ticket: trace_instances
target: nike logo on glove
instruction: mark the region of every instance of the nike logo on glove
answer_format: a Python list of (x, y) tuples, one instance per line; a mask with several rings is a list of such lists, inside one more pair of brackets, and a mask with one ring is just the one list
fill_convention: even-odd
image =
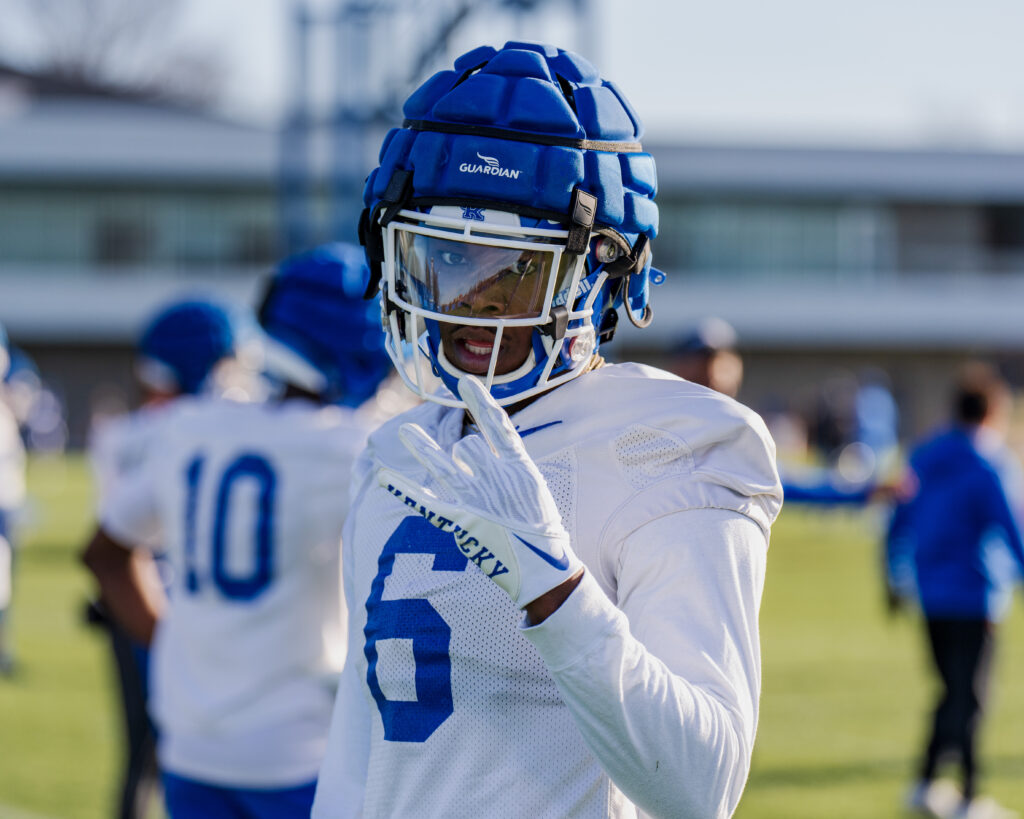
[(536, 547), (513, 532), (512, 534), (529, 549), (540, 557), (546, 562), (558, 570), (564, 571), (569, 568), (570, 563), (568, 557), (563, 550), (561, 558), (556, 558)]

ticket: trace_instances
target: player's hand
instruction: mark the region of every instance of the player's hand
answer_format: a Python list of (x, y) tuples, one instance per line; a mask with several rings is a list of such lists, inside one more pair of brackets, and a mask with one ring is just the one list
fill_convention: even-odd
[(457, 387), (480, 431), (457, 442), (449, 456), (418, 424), (403, 424), (398, 432), (403, 443), (440, 485), (444, 497), (439, 497), (386, 466), (378, 470), (378, 481), (404, 500), (408, 499), (426, 519), (443, 530), (452, 532), (459, 549), (512, 598), (520, 608), (578, 574), (584, 566), (571, 549), (569, 536), (564, 527), (552, 495), (505, 411), (497, 404), (477, 378), (464, 375)]

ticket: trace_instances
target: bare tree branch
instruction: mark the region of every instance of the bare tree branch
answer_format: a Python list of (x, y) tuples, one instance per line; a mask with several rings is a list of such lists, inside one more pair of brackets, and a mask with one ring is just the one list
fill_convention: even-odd
[[(21, 50), (30, 52), (29, 67), (38, 72), (85, 85), (124, 89), (152, 96), (203, 104), (212, 103), (217, 97), (225, 71), (223, 57), (211, 47), (177, 45), (172, 37), (182, 11), (182, 0), (6, 0), (5, 18), (16, 23), (8, 28), (20, 28), (28, 45)], [(0, 60), (16, 51), (11, 40), (0, 35)]]

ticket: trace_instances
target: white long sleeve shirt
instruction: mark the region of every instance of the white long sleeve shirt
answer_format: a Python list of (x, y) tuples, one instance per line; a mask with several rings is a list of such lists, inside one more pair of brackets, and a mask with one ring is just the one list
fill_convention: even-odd
[(459, 552), (450, 538), (376, 484), (375, 469), (384, 464), (431, 488), (431, 478), (396, 440), (397, 423), (416, 421), (448, 451), (462, 434), (463, 411), (426, 404), (375, 432), (356, 470), (353, 513), (347, 522), (342, 559), (350, 612), (349, 652), (312, 816), (339, 817), (720, 817), (733, 813), (748, 775), (757, 718), (761, 663), (757, 619), (764, 579), (769, 528), (782, 502), (772, 443), (759, 417), (725, 397), (642, 365), (613, 365), (586, 374), (536, 401), (513, 418), (555, 499), (575, 551), (587, 568), (583, 582), (543, 624), (527, 629), (510, 599)]

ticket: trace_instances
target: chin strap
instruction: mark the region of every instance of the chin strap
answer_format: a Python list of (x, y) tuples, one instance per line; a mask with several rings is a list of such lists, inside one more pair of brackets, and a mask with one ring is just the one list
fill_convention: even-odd
[(633, 326), (639, 329), (645, 329), (652, 323), (653, 317), (653, 312), (649, 304), (645, 305), (643, 313), (639, 319), (635, 315), (632, 310), (627, 299), (623, 302), (627, 316)]
[(625, 294), (623, 300), (623, 304), (627, 317), (632, 325), (638, 329), (645, 329), (650, 325), (653, 319), (653, 312), (649, 303), (645, 304), (641, 316), (638, 318), (634, 313), (630, 305), (629, 290), (629, 283), (633, 274), (632, 271), (627, 278), (624, 286)]
[[(630, 249), (615, 259), (604, 264), (602, 269), (611, 279), (622, 279), (621, 290), (625, 312), (631, 324), (639, 329), (644, 329), (651, 324), (653, 317), (652, 309), (649, 304), (645, 305), (642, 314), (638, 317), (630, 306), (630, 290), (634, 275), (639, 275), (649, 266), (651, 259), (650, 243), (647, 234), (640, 234)], [(614, 331), (613, 325), (609, 337)], [(621, 242), (621, 237), (617, 237)]]

